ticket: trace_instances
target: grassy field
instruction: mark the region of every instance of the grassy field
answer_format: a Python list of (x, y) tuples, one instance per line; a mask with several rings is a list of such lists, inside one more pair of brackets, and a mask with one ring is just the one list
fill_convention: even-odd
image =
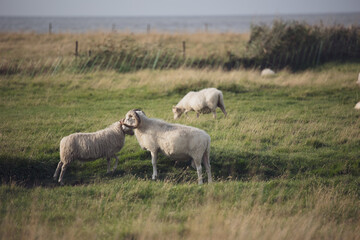
[[(172, 70), (144, 70), (122, 74), (112, 70), (81, 73), (63, 70), (52, 74), (46, 73), (31, 75), (18, 73), (0, 75), (0, 239), (226, 239), (360, 239), (360, 131), (360, 112), (352, 108), (360, 100), (359, 87), (355, 85), (360, 67), (358, 63), (330, 63), (311, 70), (294, 73), (284, 70), (269, 78), (261, 78), (259, 69), (224, 71), (220, 69), (208, 69), (198, 70), (183, 68)], [(134, 137), (127, 137), (125, 147), (119, 152), (120, 164), (113, 174), (106, 175), (106, 161), (102, 159), (88, 163), (73, 162), (64, 178), (66, 186), (61, 188), (52, 179), (59, 157), (59, 143), (62, 137), (75, 132), (89, 132), (101, 129), (124, 117), (127, 111), (134, 108), (141, 108), (148, 116), (197, 127), (207, 131), (211, 137), (211, 163), (215, 184), (196, 186), (196, 172), (188, 162), (173, 161), (161, 155), (158, 163), (159, 181), (151, 181), (152, 168), (150, 154), (140, 148)], [(218, 119), (214, 120), (211, 115), (203, 115), (197, 119), (194, 113), (177, 121), (173, 119), (171, 108), (189, 91), (205, 87), (217, 87), (223, 91), (226, 109), (229, 114), (226, 119), (218, 109)], [(18, 61), (22, 56), (31, 58), (30, 50), (17, 51), (16, 43), (11, 49), (6, 38), (16, 39), (16, 34), (8, 35), (1, 35), (0, 53), (7, 52), (1, 61)], [(86, 39), (86, 35), (55, 35), (48, 38), (64, 38), (44, 47), (51, 59), (59, 54), (47, 50), (78, 37)], [(18, 46), (25, 49), (24, 38), (34, 43), (47, 36), (19, 34)], [(46, 58), (46, 54), (34, 51), (34, 59)], [(178, 35), (179, 40), (186, 37), (195, 39), (196, 35)]]
[(47, 65), (52, 64), (55, 60), (60, 57), (66, 61), (72, 61), (75, 53), (75, 42), (78, 41), (78, 49), (79, 57), (87, 57), (90, 50), (93, 56), (100, 52), (107, 51), (120, 51), (126, 49), (136, 50), (140, 48), (142, 49), (155, 50), (161, 49), (171, 51), (182, 56), (183, 46), (183, 41), (186, 41), (186, 55), (190, 57), (202, 57), (213, 56), (217, 58), (225, 58), (230, 50), (234, 53), (240, 55), (245, 49), (246, 42), (249, 38), (249, 34), (221, 33), (223, 34), (211, 33), (177, 34), (158, 33), (144, 34), (114, 33), (92, 32), (93, 33), (73, 34), (69, 33), (55, 34), (15, 33), (0, 33), (0, 53), (2, 57), (0, 60), (0, 65), (10, 64), (14, 62), (19, 63), (23, 66), (30, 64), (36, 65), (40, 60), (42, 65)]

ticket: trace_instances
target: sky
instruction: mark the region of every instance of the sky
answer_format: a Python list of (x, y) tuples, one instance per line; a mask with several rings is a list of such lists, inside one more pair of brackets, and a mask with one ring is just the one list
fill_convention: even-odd
[(360, 12), (360, 0), (0, 0), (0, 16), (187, 16), (228, 15), (253, 15), (268, 14), (272, 15), (287, 14), (303, 14), (326, 13)]

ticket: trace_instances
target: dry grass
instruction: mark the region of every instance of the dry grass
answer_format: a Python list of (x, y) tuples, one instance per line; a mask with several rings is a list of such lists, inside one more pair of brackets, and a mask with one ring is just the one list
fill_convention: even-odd
[[(113, 183), (100, 184), (100, 187), (92, 186), (84, 186), (65, 191), (68, 196), (55, 197), (61, 190), (34, 189), (26, 198), (30, 203), (24, 202), (26, 206), (21, 208), (23, 212), (10, 208), (1, 222), (0, 233), (0, 239), (71, 239), (212, 239), (349, 239), (360, 239), (360, 219), (357, 215), (359, 203), (359, 199), (353, 194), (344, 195), (332, 187), (318, 186), (311, 189), (300, 189), (291, 195), (285, 193), (285, 188), (279, 187), (274, 189), (279, 191), (266, 200), (264, 183), (247, 183), (237, 199), (231, 194), (239, 194), (239, 185), (234, 182), (223, 182), (212, 185), (206, 186), (201, 190), (196, 186), (186, 185), (174, 185), (170, 183), (150, 185), (146, 182), (127, 181), (120, 181), (125, 187), (119, 187)], [(132, 199), (127, 198), (139, 195), (148, 188), (155, 189), (156, 195)], [(91, 199), (85, 196), (90, 190), (95, 194)], [(175, 201), (170, 208), (166, 201)], [(5, 204), (9, 206), (15, 206), (16, 202)], [(25, 201), (15, 197), (12, 201)], [(191, 191), (190, 196), (186, 196), (185, 191)], [(115, 186), (117, 191), (110, 189)], [(44, 196), (42, 200), (37, 195)], [(204, 195), (198, 198), (197, 194)]]
[(207, 56), (214, 54), (217, 56), (225, 56), (230, 49), (236, 53), (243, 51), (246, 42), (249, 36), (248, 34), (244, 34), (226, 33), (222, 34), (210, 33), (191, 33), (193, 34), (181, 33), (172, 34), (166, 33), (136, 34), (126, 33), (115, 33), (92, 32), (80, 34), (68, 33), (51, 34), (19, 33), (0, 33), (0, 53), (2, 57), (1, 63), (16, 59), (26, 60), (55, 59), (59, 57), (68, 58), (74, 56), (75, 48), (75, 41), (79, 41), (79, 55), (88, 55), (88, 51), (92, 50), (93, 53), (105, 47), (115, 50), (128, 44), (136, 44), (140, 46), (146, 46), (150, 48), (160, 48), (174, 49), (180, 53), (182, 52), (182, 42), (186, 40), (186, 52), (187, 56), (196, 57)]
[[(319, 88), (323, 87), (340, 88), (357, 88), (356, 81), (356, 74), (352, 71), (333, 69), (330, 68), (326, 71), (317, 71), (309, 70), (295, 74), (285, 70), (278, 72), (274, 77), (268, 78), (260, 78), (260, 70), (240, 70), (225, 72), (219, 69), (215, 70), (204, 69), (202, 70), (186, 69), (182, 69), (157, 71), (149, 70), (144, 70), (136, 72), (120, 74), (114, 71), (97, 71), (90, 73), (78, 74), (64, 73), (60, 75), (49, 76), (47, 75), (35, 77), (32, 81), (33, 83), (40, 84), (66, 85), (70, 88), (81, 88), (98, 90), (111, 89), (116, 90), (121, 90), (129, 88), (145, 88), (155, 91), (167, 92), (179, 87), (208, 85), (210, 86), (239, 85), (245, 89), (251, 89), (268, 86), (277, 87), (287, 87), (291, 88), (302, 87), (309, 88), (314, 87)], [(1, 84), (6, 84), (7, 81), (13, 81), (12, 78), (2, 78)], [(26, 77), (21, 77), (16, 77), (20, 81), (28, 81)]]

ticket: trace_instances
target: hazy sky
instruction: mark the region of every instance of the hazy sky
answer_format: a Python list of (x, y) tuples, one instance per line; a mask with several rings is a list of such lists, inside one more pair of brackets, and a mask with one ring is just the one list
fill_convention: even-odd
[(355, 12), (360, 12), (360, 0), (0, 0), (0, 15), (3, 16), (176, 16), (199, 15), (237, 15), (272, 14), (320, 13)]

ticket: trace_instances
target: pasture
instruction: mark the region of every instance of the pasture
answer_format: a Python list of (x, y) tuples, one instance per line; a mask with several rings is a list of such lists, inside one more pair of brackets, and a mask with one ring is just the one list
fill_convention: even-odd
[[(219, 68), (209, 69), (197, 69), (182, 67), (175, 69), (154, 70), (146, 69), (124, 73), (109, 69), (98, 69), (88, 72), (60, 69), (56, 71), (2, 71), (0, 77), (0, 210), (0, 239), (242, 239), (359, 239), (360, 221), (360, 112), (353, 108), (360, 99), (360, 90), (356, 83), (360, 64), (335, 62), (295, 73), (285, 69), (268, 78), (260, 78), (260, 69), (241, 69), (226, 71)], [(139, 147), (135, 137), (127, 136), (124, 147), (118, 154), (120, 161), (117, 170), (111, 174), (106, 174), (106, 159), (85, 163), (74, 162), (68, 169), (64, 179), (66, 187), (61, 187), (51, 179), (59, 159), (59, 143), (62, 137), (75, 132), (91, 132), (99, 130), (123, 118), (127, 111), (139, 107), (150, 117), (197, 127), (206, 131), (211, 137), (210, 159), (215, 183), (197, 186), (195, 170), (190, 167), (190, 162), (173, 161), (163, 156), (158, 161), (159, 181), (151, 181), (152, 168), (150, 154)], [(2, 34), (0, 52), (12, 51), (2, 61), (1, 66), (13, 66), (8, 62), (17, 62), (18, 70), (27, 64), (18, 64), (24, 52), (24, 58), (34, 62), (32, 70), (39, 67), (40, 59), (55, 58), (65, 51), (63, 58), (73, 58), (71, 50), (49, 51), (56, 47), (65, 46), (69, 38), (61, 35), (46, 36), (30, 35), (28, 39), (33, 39), (33, 55), (17, 49), (28, 45), (19, 43), (27, 39), (27, 35), (10, 35)], [(207, 87), (215, 87), (223, 91), (227, 119), (218, 108), (216, 121), (210, 113), (196, 118), (195, 112), (174, 121), (171, 109), (189, 90), (198, 90)], [(46, 54), (37, 48), (38, 38), (54, 38), (53, 45), (44, 47)], [(226, 35), (225, 40), (231, 43), (239, 36)], [(209, 48), (210, 42), (202, 47)]]

